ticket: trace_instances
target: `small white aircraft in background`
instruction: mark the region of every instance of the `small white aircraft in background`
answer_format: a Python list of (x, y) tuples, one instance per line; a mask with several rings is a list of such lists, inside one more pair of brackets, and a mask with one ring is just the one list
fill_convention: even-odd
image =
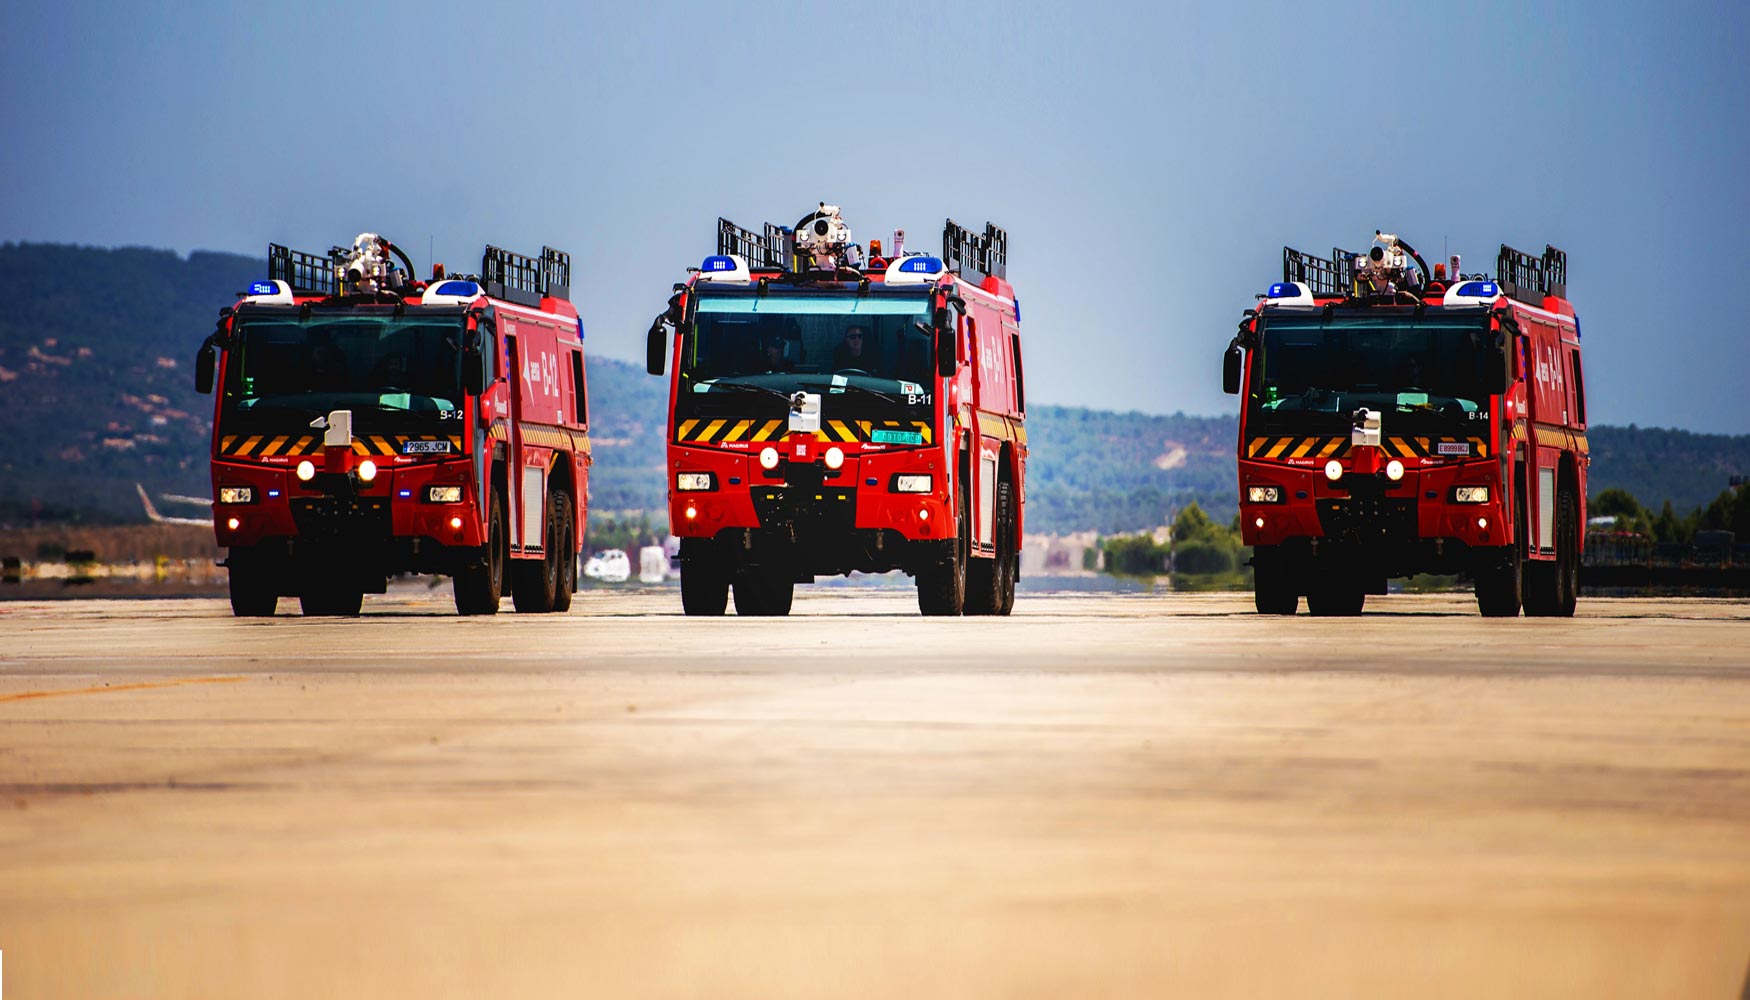
[[(211, 517), (203, 518), (171, 517), (159, 513), (141, 484), (136, 483), (136, 488), (149, 520), (155, 523), (193, 525), (212, 527)], [(201, 498), (169, 494), (162, 494), (161, 499), (168, 502), (211, 507), (211, 501)]]

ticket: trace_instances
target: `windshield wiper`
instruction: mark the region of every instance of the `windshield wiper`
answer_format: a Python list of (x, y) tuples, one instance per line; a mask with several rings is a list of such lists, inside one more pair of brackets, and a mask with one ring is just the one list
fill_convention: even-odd
[(788, 407), (791, 403), (793, 394), (788, 392), (764, 386), (747, 383), (726, 383), (714, 381), (707, 383), (698, 383), (694, 385), (709, 385), (707, 394), (718, 390), (752, 392), (770, 395), (782, 399)]
[(829, 386), (823, 395), (837, 394), (840, 390), (857, 392), (873, 396), (897, 404), (903, 404), (903, 400), (899, 397), (888, 392), (857, 384), (847, 382), (846, 384)]

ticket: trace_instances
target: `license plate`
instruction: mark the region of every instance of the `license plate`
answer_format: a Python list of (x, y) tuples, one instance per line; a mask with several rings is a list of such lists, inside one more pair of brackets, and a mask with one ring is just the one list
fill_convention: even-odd
[(1468, 456), (1471, 452), (1471, 444), (1467, 442), (1439, 442), (1436, 447), (1436, 454), (1441, 455)]
[(877, 429), (872, 431), (871, 438), (873, 443), (919, 445), (924, 444), (922, 432), (916, 431)]
[(446, 454), (451, 452), (451, 442), (446, 440), (411, 440), (405, 442), (403, 448), (404, 454)]

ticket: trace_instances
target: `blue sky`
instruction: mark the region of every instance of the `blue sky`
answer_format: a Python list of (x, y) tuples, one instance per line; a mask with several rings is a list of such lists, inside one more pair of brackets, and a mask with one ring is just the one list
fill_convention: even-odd
[(1750, 432), (1750, 333), (1733, 303), (1750, 211), (1750, 4), (1660, 4), (1337, 5), (1005, 4), (633, 4), (546, 9), (509, 4), (332, 5), (84, 4), (4, 6), (0, 239), (261, 252), (270, 239), (316, 250), (371, 229), (458, 268), (472, 269), (484, 242), (533, 251), (544, 243), (574, 252), (574, 291), (595, 352), (633, 360), (672, 283), (713, 248), (715, 218), (790, 223), (821, 199), (840, 204), (860, 240), (907, 228), (913, 245), (936, 245), (945, 215), (976, 228), (989, 218), (1011, 231), (1011, 277), (1022, 300), (1031, 400), (1153, 412), (1227, 413), (1218, 360), (1241, 310), (1279, 273), (1280, 246), (1361, 248), (1376, 228), (1399, 232), (1432, 259), (1445, 247), (1488, 270), (1502, 241), (1535, 252), (1551, 242), (1570, 253), (1570, 292), (1582, 316), (1594, 421)]

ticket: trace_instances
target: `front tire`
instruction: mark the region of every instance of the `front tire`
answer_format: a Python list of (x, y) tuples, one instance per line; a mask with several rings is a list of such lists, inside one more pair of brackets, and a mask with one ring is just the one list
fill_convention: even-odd
[(267, 568), (232, 554), (228, 571), (228, 578), (230, 602), (235, 617), (271, 617), (276, 613), (279, 596), (277, 582)]
[(702, 538), (686, 538), (681, 541), (680, 557), (681, 565), (681, 592), (684, 613), (689, 616), (721, 616), (726, 612), (730, 583), (726, 561), (716, 541)]
[(968, 503), (962, 502), (959, 506), (955, 538), (942, 557), (920, 569), (915, 577), (920, 610), (925, 616), (957, 616), (965, 612), (968, 579), (967, 564), (970, 545), (970, 511)]
[(507, 554), (507, 544), (502, 497), (495, 489), (490, 498), (486, 549), (476, 564), (465, 567), (453, 577), (454, 598), (458, 613), (462, 615), (490, 615), (498, 612), (503, 592)]
[(1257, 613), (1271, 615), (1294, 615), (1299, 609), (1299, 596), (1295, 579), (1286, 557), (1277, 546), (1256, 546), (1253, 553), (1254, 601)]

